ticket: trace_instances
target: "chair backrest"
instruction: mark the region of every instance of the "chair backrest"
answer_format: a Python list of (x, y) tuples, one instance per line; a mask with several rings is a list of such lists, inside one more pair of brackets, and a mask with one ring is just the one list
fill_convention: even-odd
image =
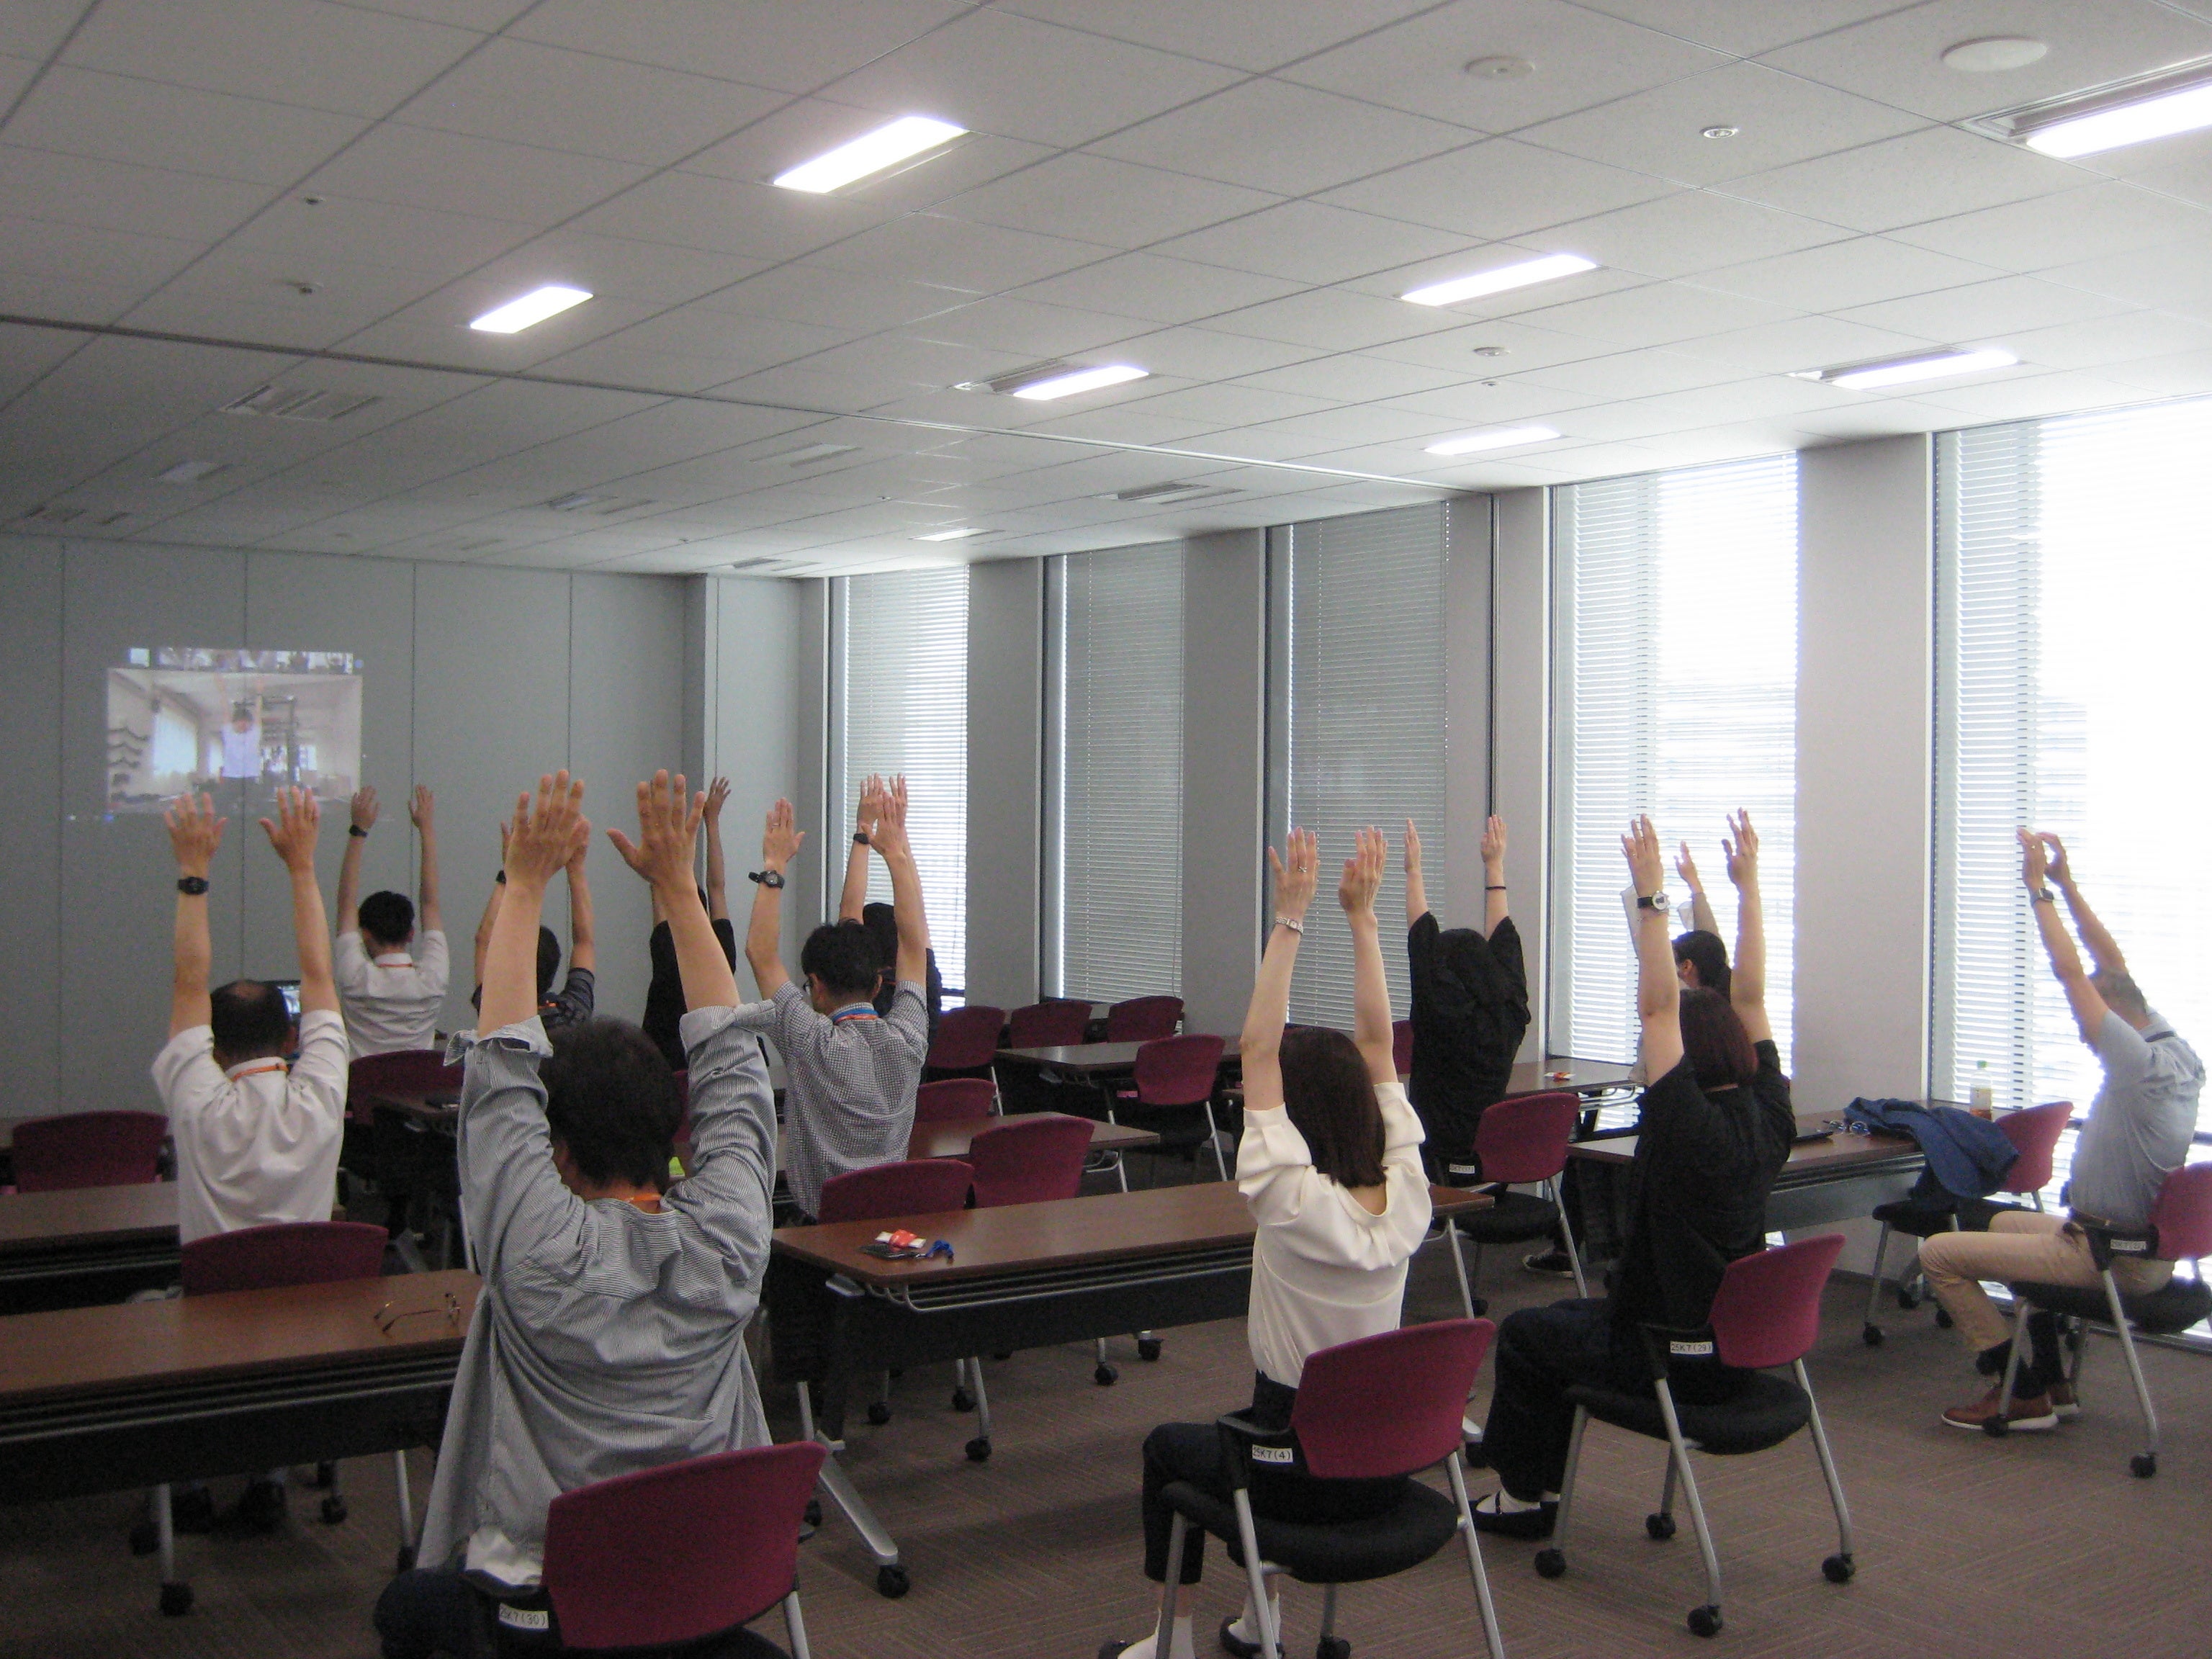
[(1219, 1036), (1193, 1034), (1147, 1042), (1139, 1048), (1134, 1063), (1134, 1083), (1139, 1103), (1156, 1106), (1191, 1106), (1209, 1100), (1215, 1088), (1224, 1042)]
[(1063, 1000), (1040, 1002), (1014, 1010), (1007, 1018), (1007, 1046), (1016, 1048), (1081, 1045), (1085, 1040), (1089, 1018), (1089, 1005)]
[(1091, 1126), (1088, 1120), (1054, 1114), (1044, 1114), (1009, 1121), (974, 1136), (966, 1160), (973, 1167), (975, 1204), (979, 1208), (1077, 1197), (1085, 1163), (1091, 1143)]
[(717, 1454), (602, 1481), (560, 1494), (549, 1505), (544, 1540), (543, 1578), (564, 1647), (591, 1650), (675, 1644), (733, 1629), (774, 1607), (795, 1588), (797, 1549), (803, 1514), (827, 1452), (818, 1441), (799, 1441)]
[(1413, 1048), (1413, 1025), (1410, 1018), (1393, 1022), (1393, 1054), (1395, 1068), (1401, 1079), (1409, 1075), (1412, 1070)]
[(2186, 1165), (2167, 1175), (2149, 1219), (2159, 1233), (2158, 1253), (2160, 1259), (2196, 1261), (2212, 1253), (2212, 1162)]
[(168, 1127), (167, 1117), (159, 1114), (128, 1110), (89, 1112), (18, 1121), (14, 1130), (13, 1153), (16, 1189), (27, 1192), (154, 1182), (158, 1177), (159, 1152)]
[(915, 1159), (873, 1166), (833, 1177), (822, 1186), (816, 1217), (823, 1224), (934, 1213), (963, 1208), (975, 1173), (968, 1163), (951, 1159)]
[(1739, 1258), (1728, 1266), (1709, 1314), (1718, 1358), (1726, 1364), (1744, 1369), (1763, 1369), (1790, 1364), (1809, 1350), (1819, 1335), (1821, 1293), (1845, 1243), (1842, 1235), (1828, 1233)]
[(276, 1223), (203, 1237), (182, 1247), (182, 1284), (185, 1295), (194, 1295), (300, 1285), (380, 1277), (389, 1236), (385, 1227), (350, 1222)]
[(411, 1095), (449, 1092), (459, 1095), (465, 1074), (461, 1066), (446, 1065), (440, 1050), (397, 1050), (355, 1059), (349, 1066), (348, 1115), (359, 1119), (368, 1115), (366, 1097), (385, 1092)]
[(1147, 1042), (1176, 1036), (1182, 1017), (1184, 1006), (1182, 998), (1168, 995), (1152, 995), (1122, 1000), (1109, 1007), (1105, 1024), (1106, 1042)]
[(1468, 1397), (1496, 1329), (1488, 1319), (1456, 1319), (1414, 1325), (1319, 1351), (1306, 1358), (1291, 1420), (1311, 1474), (1325, 1479), (1379, 1479), (1415, 1473), (1440, 1462), (1461, 1447)]
[(2010, 1113), (1997, 1120), (1998, 1126), (2014, 1147), (2018, 1155), (2000, 1190), (2017, 1195), (2042, 1191), (2052, 1177), (2055, 1147), (2072, 1114), (2071, 1102), (2052, 1102)]
[(1565, 1167), (1571, 1137), (1582, 1109), (1581, 1098), (1571, 1092), (1553, 1092), (1498, 1101), (1482, 1110), (1474, 1145), (1485, 1182), (1528, 1183), (1553, 1179)]
[(989, 1079), (949, 1079), (921, 1085), (916, 1093), (915, 1119), (915, 1124), (988, 1115), (995, 1111), (997, 1100), (996, 1085)]
[(974, 1071), (990, 1066), (998, 1048), (1006, 1022), (1005, 1011), (992, 1006), (973, 1004), (943, 1013), (927, 1055), (926, 1064), (933, 1070)]

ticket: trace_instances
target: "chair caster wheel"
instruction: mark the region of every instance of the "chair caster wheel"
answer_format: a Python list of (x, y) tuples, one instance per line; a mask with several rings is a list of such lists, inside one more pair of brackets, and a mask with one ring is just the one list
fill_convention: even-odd
[(965, 1445), (965, 1454), (969, 1462), (980, 1463), (989, 1460), (992, 1450), (992, 1442), (987, 1438), (977, 1437), (968, 1441)]
[(1692, 1609), (1687, 1617), (1688, 1628), (1697, 1636), (1709, 1638), (1717, 1635), (1723, 1627), (1723, 1621), (1718, 1607), (1709, 1604)]
[(1352, 1650), (1348, 1640), (1340, 1637), (1332, 1636), (1321, 1639), (1316, 1644), (1316, 1659), (1350, 1659)]
[(1986, 1419), (1981, 1425), (1984, 1433), (1992, 1438), (2002, 1438), (2008, 1433), (2009, 1425), (2005, 1418), (1999, 1416)]
[(193, 1593), (188, 1583), (164, 1583), (160, 1589), (159, 1610), (165, 1616), (182, 1616), (190, 1611), (193, 1603)]
[(870, 1403), (866, 1409), (866, 1420), (872, 1425), (879, 1426), (888, 1424), (891, 1418), (891, 1411), (887, 1402), (876, 1401)]
[(1137, 1352), (1140, 1359), (1148, 1363), (1156, 1362), (1160, 1358), (1163, 1350), (1163, 1340), (1157, 1338), (1140, 1338), (1137, 1343)]
[(312, 1486), (317, 1489), (330, 1490), (337, 1485), (337, 1469), (335, 1462), (323, 1462), (316, 1464)]
[(1566, 1571), (1566, 1564), (1563, 1552), (1557, 1548), (1546, 1548), (1537, 1553), (1534, 1559), (1534, 1569), (1540, 1577), (1548, 1579), (1556, 1579), (1564, 1576)]
[(1479, 1318), (1486, 1316), (1489, 1306), (1486, 1298), (1480, 1297), (1469, 1297), (1470, 1316)]
[(1002, 1363), (1011, 1360), (1012, 1354), (1012, 1350), (993, 1353), (990, 1357), (996, 1363)]
[(1917, 1309), (1920, 1304), (1922, 1298), (1920, 1292), (1900, 1283), (1896, 1291), (1897, 1304), (1901, 1310), (1910, 1311)]
[(158, 1528), (152, 1521), (142, 1521), (131, 1526), (129, 1534), (129, 1548), (134, 1556), (144, 1556), (155, 1553), (159, 1547)]
[(332, 1494), (323, 1498), (319, 1506), (319, 1516), (324, 1524), (335, 1526), (345, 1522), (349, 1513), (346, 1503), (341, 1496)]
[(805, 1509), (803, 1517), (806, 1525), (812, 1528), (819, 1528), (823, 1522), (823, 1510), (819, 1498), (810, 1498)]
[(962, 1387), (956, 1387), (951, 1395), (950, 1402), (952, 1409), (957, 1412), (969, 1412), (975, 1408), (975, 1397), (971, 1392)]
[(1939, 1308), (1935, 1315), (1935, 1322), (1940, 1328), (1952, 1328), (1954, 1322), (1948, 1310)]
[(1676, 1535), (1677, 1524), (1674, 1516), (1668, 1513), (1655, 1513), (1647, 1516), (1644, 1522), (1647, 1537), (1655, 1541), (1668, 1541)]
[(888, 1599), (897, 1599), (906, 1595), (910, 1588), (910, 1580), (905, 1570), (898, 1565), (879, 1566), (876, 1579), (876, 1587), (878, 1594)]
[(1868, 1322), (1863, 1328), (1862, 1337), (1864, 1346), (1870, 1347), (1880, 1347), (1885, 1340), (1885, 1334), (1881, 1327)]
[(1842, 1584), (1850, 1582), (1856, 1572), (1855, 1562), (1849, 1554), (1832, 1554), (1824, 1559), (1821, 1565), (1824, 1576), (1831, 1583)]
[(1118, 1379), (1119, 1371), (1113, 1364), (1101, 1362), (1094, 1370), (1094, 1381), (1100, 1387), (1112, 1386)]
[(2131, 1474), (2140, 1479), (2151, 1479), (2157, 1474), (2157, 1462), (2155, 1454), (2145, 1453), (2136, 1455), (2130, 1458), (2130, 1466)]

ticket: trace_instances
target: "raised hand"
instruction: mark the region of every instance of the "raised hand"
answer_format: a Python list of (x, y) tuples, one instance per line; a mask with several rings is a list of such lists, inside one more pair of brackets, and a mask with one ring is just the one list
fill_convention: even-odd
[(883, 779), (878, 775), (872, 775), (864, 781), (855, 820), (856, 831), (872, 839), (875, 830), (883, 813), (884, 799), (887, 792)]
[(2063, 887), (2071, 886), (2071, 871), (2066, 848), (2059, 836), (2052, 832), (2037, 832), (2037, 838), (2045, 848), (2048, 875), (2051, 880)]
[(1686, 842), (1680, 842), (1674, 868), (1692, 894), (1704, 892), (1703, 885), (1692, 853)]
[(1664, 861), (1660, 842), (1648, 816), (1640, 816), (1630, 823), (1628, 833), (1621, 837), (1621, 846), (1638, 897), (1652, 897), (1663, 890)]
[(204, 794), (196, 797), (188, 793), (176, 798), (163, 814), (180, 873), (186, 877), (205, 878), (228, 820), (215, 815), (211, 797)]
[(878, 815), (870, 834), (872, 843), (886, 860), (901, 855), (910, 857), (912, 851), (906, 825), (908, 809), (908, 786), (902, 774), (887, 781), (878, 779), (875, 802)]
[(510, 886), (539, 889), (578, 855), (580, 845), (588, 841), (591, 827), (580, 811), (585, 785), (564, 770), (541, 777), (534, 802), (527, 792), (520, 796), (507, 830), (505, 866)]
[(1730, 834), (1723, 840), (1727, 873), (1732, 884), (1740, 889), (1756, 884), (1758, 873), (1759, 838), (1747, 811), (1740, 810), (1727, 818)]
[(365, 785), (350, 798), (351, 826), (365, 831), (373, 828), (379, 816), (380, 809), (374, 788)]
[(793, 810), (789, 800), (779, 799), (767, 813), (763, 838), (763, 870), (782, 872), (796, 857), (805, 836), (795, 829)]
[(1422, 870), (1422, 843), (1413, 819), (1406, 819), (1403, 845), (1404, 868), (1409, 875), (1419, 874)]
[(1506, 852), (1507, 842), (1506, 825), (1502, 817), (1493, 814), (1487, 818), (1480, 844), (1480, 855), (1486, 867), (1494, 867), (1502, 865)]
[(718, 824), (720, 814), (731, 792), (730, 781), (726, 777), (717, 775), (711, 782), (704, 795), (703, 820), (711, 826)]
[(680, 773), (672, 779), (665, 769), (635, 787), (640, 838), (634, 842), (617, 829), (608, 830), (609, 839), (631, 869), (662, 893), (694, 894), (693, 860), (698, 830), (704, 816), (705, 795), (686, 797), (686, 780)]
[(1354, 856), (1345, 860), (1338, 893), (1339, 904), (1348, 916), (1371, 915), (1375, 898), (1387, 866), (1387, 842), (1379, 830), (1370, 826), (1357, 832)]
[(410, 821), (418, 830), (428, 830), (434, 824), (434, 795), (428, 785), (416, 784), (412, 792), (409, 808)]
[(1272, 846), (1267, 852), (1275, 882), (1274, 913), (1277, 919), (1302, 922), (1316, 888), (1318, 856), (1316, 838), (1311, 830), (1291, 829), (1285, 845), (1287, 857), (1279, 856)]
[(2032, 893), (2039, 893), (2045, 889), (2049, 871), (2049, 854), (2043, 840), (2038, 834), (2021, 827), (2015, 833), (2022, 850), (2022, 878), (2025, 887)]
[(275, 851), (290, 872), (313, 873), (319, 824), (319, 806), (310, 789), (280, 787), (276, 791), (277, 820), (264, 817), (258, 820)]

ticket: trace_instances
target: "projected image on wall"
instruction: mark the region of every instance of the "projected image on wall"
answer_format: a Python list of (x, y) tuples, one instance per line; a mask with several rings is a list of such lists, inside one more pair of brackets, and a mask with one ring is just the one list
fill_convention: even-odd
[(218, 810), (235, 818), (267, 812), (280, 786), (306, 787), (324, 800), (343, 800), (358, 787), (362, 717), (361, 659), (345, 653), (162, 647), (131, 648), (125, 664), (107, 670), (106, 796), (109, 811), (155, 812), (186, 791), (212, 794)]

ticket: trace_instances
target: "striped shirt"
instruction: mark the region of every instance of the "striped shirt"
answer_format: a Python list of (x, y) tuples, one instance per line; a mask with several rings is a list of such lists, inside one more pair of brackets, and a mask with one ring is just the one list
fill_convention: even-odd
[(769, 1035), (782, 1056), (786, 1073), (783, 1166), (793, 1199), (808, 1216), (818, 1213), (822, 1186), (836, 1176), (905, 1158), (912, 1128), (915, 1095), (928, 1043), (927, 1011), (921, 985), (900, 982), (888, 1013), (878, 1018), (865, 1000), (832, 1018), (816, 1012), (799, 982), (787, 981), (769, 1001), (741, 1008), (737, 1024)]

